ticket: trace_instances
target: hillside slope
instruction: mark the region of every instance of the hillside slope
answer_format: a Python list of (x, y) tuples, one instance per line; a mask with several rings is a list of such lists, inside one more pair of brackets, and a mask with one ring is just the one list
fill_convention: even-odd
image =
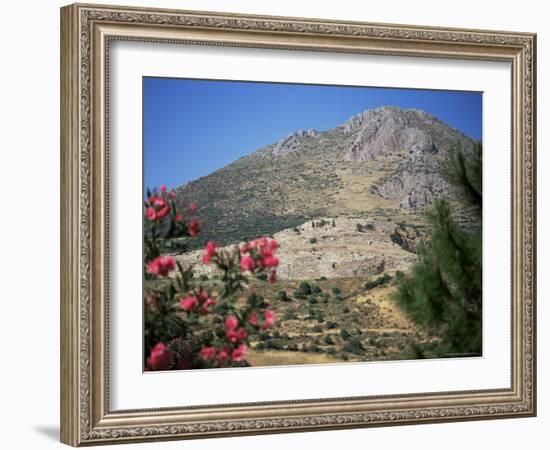
[(444, 173), (452, 146), (457, 144), (467, 151), (473, 147), (473, 141), (463, 134), (423, 111), (393, 107), (381, 107), (352, 117), (345, 123), (329, 131), (300, 130), (278, 142), (258, 150), (209, 175), (185, 184), (176, 189), (177, 201), (182, 204), (189, 201), (199, 203), (206, 226), (201, 239), (194, 243), (198, 247), (206, 240), (212, 238), (223, 244), (241, 241), (260, 235), (270, 235), (281, 230), (297, 226), (312, 218), (327, 217), (374, 217), (401, 220), (405, 217), (414, 222), (425, 207), (438, 195), (451, 192), (451, 188), (445, 180)]

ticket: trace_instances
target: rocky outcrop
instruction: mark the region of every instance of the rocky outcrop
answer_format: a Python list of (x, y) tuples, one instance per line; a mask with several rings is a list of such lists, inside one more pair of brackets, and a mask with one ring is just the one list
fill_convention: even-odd
[(405, 250), (416, 254), (419, 240), (420, 240), (420, 236), (415, 230), (399, 225), (394, 230), (390, 235), (391, 241), (395, 243)]
[(439, 173), (407, 170), (402, 170), (378, 183), (375, 190), (377, 194), (386, 199), (395, 199), (399, 200), (399, 207), (406, 209), (414, 209), (423, 207), (432, 203), (433, 199), (439, 195), (449, 192), (450, 186)]
[(425, 128), (424, 124), (428, 115), (422, 111), (414, 110), (403, 110), (399, 108), (385, 107), (367, 111), (359, 116), (354, 116), (346, 127), (359, 127), (358, 135), (355, 141), (345, 154), (345, 159), (349, 161), (369, 161), (380, 155), (389, 155), (403, 152), (410, 158), (418, 158), (428, 154), (438, 154), (438, 149), (429, 133)]
[(265, 148), (260, 151), (263, 156), (279, 156), (288, 154), (298, 149), (304, 141), (309, 138), (317, 138), (320, 134), (317, 130), (311, 129), (304, 130), (302, 129), (273, 144)]

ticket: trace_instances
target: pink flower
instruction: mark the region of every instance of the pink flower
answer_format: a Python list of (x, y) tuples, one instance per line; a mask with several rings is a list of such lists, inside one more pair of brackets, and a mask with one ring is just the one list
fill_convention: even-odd
[(169, 198), (173, 200), (173, 198), (174, 200), (176, 196), (175, 191), (171, 190), (173, 191), (170, 191), (168, 195), (169, 195)]
[(149, 358), (147, 359), (146, 364), (148, 370), (165, 370), (169, 368), (172, 363), (174, 359), (174, 352), (169, 349), (163, 342), (158, 342), (152, 349)]
[(248, 333), (245, 328), (240, 327), (237, 331), (236, 330), (235, 336), (238, 341), (242, 341), (246, 339), (248, 337)]
[(245, 355), (248, 348), (245, 344), (241, 344), (235, 349), (233, 351), (231, 356), (234, 361), (239, 361), (243, 360)]
[(197, 204), (193, 202), (192, 204), (191, 202), (189, 209), (191, 213), (192, 214), (196, 212), (198, 208)]
[(204, 249), (204, 251), (202, 261), (204, 264), (208, 264), (216, 253), (217, 245), (216, 243), (212, 241), (208, 241)]
[(275, 282), (277, 278), (276, 277), (276, 272), (274, 271), (272, 271), (269, 276), (268, 278), (268, 282), (270, 283), (274, 283)]
[(268, 246), (270, 250), (275, 251), (279, 246), (276, 240), (275, 241), (274, 239), (269, 242)]
[(249, 243), (244, 243), (240, 248), (240, 250), (241, 254), (245, 254), (249, 252), (251, 248)]
[(147, 271), (152, 274), (157, 276), (161, 276), (163, 277), (167, 276), (170, 271), (175, 269), (176, 265), (176, 262), (174, 258), (169, 256), (160, 256), (150, 261), (147, 265)]
[(191, 219), (191, 220), (188, 225), (188, 232), (189, 236), (193, 237), (197, 236), (200, 232), (201, 230), (200, 223), (195, 219)]
[(247, 322), (248, 320), (248, 323), (254, 326), (257, 326), (258, 324), (258, 318), (256, 314), (255, 313), (251, 313), (248, 317)]
[(227, 332), (232, 331), (234, 331), (238, 326), (238, 319), (234, 316), (228, 316), (225, 321), (225, 327)]
[(265, 267), (277, 267), (279, 263), (279, 262), (278, 258), (274, 255), (271, 255), (264, 257), (262, 261), (262, 265)]
[(264, 329), (272, 327), (275, 323), (275, 315), (274, 311), (270, 310), (268, 310), (264, 312), (264, 323), (262, 328)]
[(227, 337), (231, 342), (235, 343), (240, 342), (244, 340), (248, 337), (248, 333), (243, 327), (239, 328), (235, 331), (230, 331), (227, 333)]
[(216, 354), (216, 349), (213, 347), (203, 347), (200, 351), (200, 357), (204, 360), (211, 360), (215, 358)]
[(209, 308), (215, 304), (215, 303), (214, 299), (210, 298), (208, 298), (201, 306), (199, 313), (202, 315), (204, 315), (209, 313)]
[(163, 184), (163, 185), (160, 186), (160, 190), (162, 193), (166, 193), (167, 189), (167, 186)]
[(188, 312), (190, 311), (198, 305), (198, 300), (196, 296), (189, 296), (180, 300), (180, 304), (183, 310)]
[(246, 255), (241, 258), (240, 265), (240, 267), (242, 271), (249, 271), (253, 270), (255, 266), (255, 262), (253, 258), (248, 255)]
[(148, 207), (146, 210), (146, 215), (149, 220), (153, 221), (157, 219), (157, 215), (155, 209), (152, 207)]
[(156, 213), (156, 220), (160, 220), (167, 216), (170, 211), (170, 205), (165, 199), (152, 196), (149, 200), (150, 206), (151, 204), (153, 208)]
[(165, 199), (154, 196), (150, 196), (147, 201), (148, 205), (149, 205), (146, 211), (146, 214), (149, 220), (160, 220), (167, 216), (170, 211), (170, 205)]
[(183, 214), (179, 213), (178, 212), (175, 216), (175, 220), (178, 222), (182, 222), (184, 218)]
[(218, 352), (217, 356), (217, 360), (222, 363), (226, 361), (228, 359), (229, 355), (229, 353), (227, 349), (220, 349)]

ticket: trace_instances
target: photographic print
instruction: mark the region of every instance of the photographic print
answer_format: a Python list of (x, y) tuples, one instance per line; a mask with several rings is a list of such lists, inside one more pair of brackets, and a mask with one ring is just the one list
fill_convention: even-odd
[(482, 93), (471, 92), (144, 77), (143, 82), (144, 219), (144, 365), (145, 371), (294, 365), (482, 356)]
[(536, 416), (536, 35), (532, 33), (246, 15), (240, 14), (74, 4), (61, 8), (61, 380), (61, 441), (74, 446), (525, 417)]

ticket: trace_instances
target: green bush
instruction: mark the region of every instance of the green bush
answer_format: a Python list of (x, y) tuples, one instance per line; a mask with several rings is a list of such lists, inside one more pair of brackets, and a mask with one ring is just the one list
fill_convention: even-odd
[(365, 283), (364, 287), (366, 290), (370, 290), (375, 288), (376, 287), (387, 284), (393, 278), (388, 274), (384, 274), (384, 275), (366, 283)]
[(338, 287), (333, 287), (332, 290), (333, 294), (336, 295), (340, 295), (341, 293), (341, 289)]
[(277, 300), (285, 302), (289, 300), (289, 299), (287, 295), (286, 291), (282, 290), (277, 292)]
[(317, 238), (313, 237), (312, 238), (311, 237), (309, 241), (312, 245), (313, 244), (317, 243)]
[(360, 354), (365, 350), (363, 345), (360, 339), (358, 338), (352, 338), (344, 344), (343, 350), (350, 353), (356, 354)]
[(331, 336), (329, 335), (325, 335), (323, 341), (326, 345), (334, 345), (334, 342)]
[(310, 284), (304, 281), (299, 284), (298, 288), (294, 291), (294, 295), (295, 297), (300, 299), (304, 299), (311, 294), (312, 290)]
[(266, 349), (281, 350), (283, 350), (283, 345), (280, 339), (272, 339), (270, 340), (265, 342), (264, 345)]

